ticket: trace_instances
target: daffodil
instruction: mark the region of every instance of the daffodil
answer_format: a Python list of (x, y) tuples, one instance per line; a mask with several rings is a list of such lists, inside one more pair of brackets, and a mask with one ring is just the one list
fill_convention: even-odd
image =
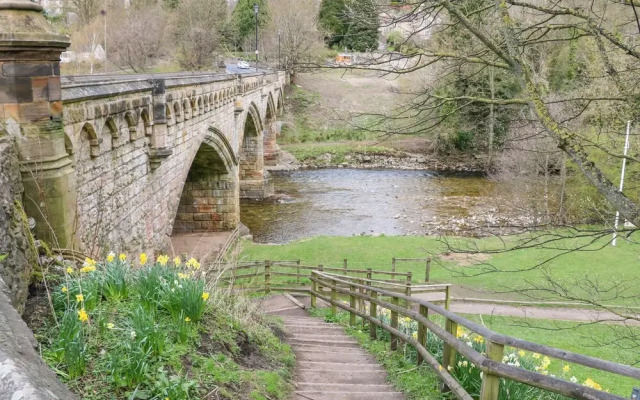
[(119, 260), (122, 262), (124, 262), (126, 259), (127, 258), (125, 254), (121, 253), (120, 255), (119, 253)]
[(107, 323), (106, 326), (109, 330), (110, 328), (110, 330), (115, 328), (115, 325), (114, 324), (110, 322), (111, 323)]
[(179, 279), (185, 279), (189, 278), (189, 274), (183, 273), (179, 273), (177, 274)]
[(518, 354), (520, 357), (524, 357), (526, 354), (527, 353), (523, 350), (519, 350), (518, 353)]
[(109, 252), (111, 253), (108, 253), (107, 257), (107, 261), (109, 262), (113, 262), (115, 258), (115, 253), (113, 252)]
[(179, 257), (175, 257), (173, 261), (175, 266), (180, 266), (182, 262), (181, 258)]
[(64, 285), (61, 289), (62, 294), (63, 293), (67, 293), (68, 292), (68, 288), (65, 286)]
[(83, 294), (77, 294), (76, 296), (76, 300), (77, 302), (81, 302), (85, 300), (84, 299)]
[(83, 308), (78, 311), (78, 319), (82, 322), (84, 322), (88, 320), (88, 315), (84, 308)]
[(166, 255), (160, 255), (159, 257), (158, 255), (157, 262), (162, 266), (166, 266), (169, 260), (169, 257)]
[(477, 336), (473, 338), (474, 342), (478, 343), (480, 344), (484, 342), (484, 341), (483, 337), (479, 336)]
[(187, 261), (186, 266), (195, 270), (196, 270), (200, 268), (200, 264), (195, 258), (191, 258)]
[(91, 272), (96, 270), (96, 269), (95, 265), (88, 265), (83, 267), (79, 270), (83, 273), (86, 273)]
[(75, 270), (71, 267), (68, 267), (66, 270), (67, 274), (72, 274), (74, 271)]
[(466, 335), (462, 327), (458, 326), (456, 330), (456, 337), (460, 338), (461, 337), (466, 336)]
[(584, 382), (583, 384), (584, 386), (598, 390), (602, 390), (602, 386), (597, 383), (590, 378), (587, 378)]
[(203, 292), (202, 294), (202, 298), (204, 301), (208, 300), (209, 296), (210, 296), (208, 292)]
[(185, 320), (185, 322), (189, 322), (192, 320), (188, 317), (186, 317)]
[(148, 258), (147, 254), (143, 252), (139, 256), (139, 261), (141, 265), (145, 265), (148, 259)]
[(564, 373), (568, 373), (570, 370), (570, 366), (565, 364), (562, 369)]
[(531, 356), (535, 359), (540, 359), (541, 355), (537, 353), (535, 353)]

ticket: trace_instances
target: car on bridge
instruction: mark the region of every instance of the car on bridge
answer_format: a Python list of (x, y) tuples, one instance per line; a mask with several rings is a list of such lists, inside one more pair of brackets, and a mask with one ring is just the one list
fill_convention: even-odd
[(241, 60), (237, 62), (237, 67), (241, 69), (248, 69), (250, 68), (250, 64), (247, 61)]

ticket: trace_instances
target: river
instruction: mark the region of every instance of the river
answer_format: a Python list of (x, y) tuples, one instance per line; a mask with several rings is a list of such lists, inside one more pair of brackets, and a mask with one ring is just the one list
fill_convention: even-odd
[(492, 233), (502, 225), (530, 222), (527, 216), (516, 214), (496, 205), (495, 196), (502, 184), (477, 175), (431, 173), (427, 171), (336, 169), (319, 169), (273, 174), (271, 178), (276, 195), (273, 199), (262, 201), (242, 201), (241, 206), (241, 221), (248, 226), (256, 242), (265, 243), (284, 243), (298, 239), (320, 235), (343, 236), (362, 235), (425, 235), (450, 234), (470, 236), (481, 236)]

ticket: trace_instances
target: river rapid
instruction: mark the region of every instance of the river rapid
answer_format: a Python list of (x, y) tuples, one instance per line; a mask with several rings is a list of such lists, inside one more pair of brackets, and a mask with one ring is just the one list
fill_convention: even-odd
[(276, 196), (262, 201), (242, 201), (241, 206), (241, 220), (250, 230), (255, 241), (261, 243), (284, 243), (295, 240), (319, 235), (340, 236), (365, 235), (445, 235), (484, 236), (514, 230), (514, 226), (531, 224), (531, 218), (526, 215), (519, 215), (508, 207), (501, 207), (496, 199), (503, 183), (495, 182), (477, 174), (452, 174), (410, 170), (337, 169), (302, 170), (272, 174), (271, 181)]

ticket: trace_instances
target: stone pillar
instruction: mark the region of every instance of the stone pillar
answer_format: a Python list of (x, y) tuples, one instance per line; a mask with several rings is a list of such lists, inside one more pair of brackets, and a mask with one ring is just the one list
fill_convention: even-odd
[(69, 46), (68, 37), (54, 33), (42, 14), (42, 7), (27, 0), (0, 0), (0, 123), (4, 132), (14, 137), (18, 145), (20, 155), (21, 171), (24, 187), (24, 204), (27, 214), (36, 219), (36, 232), (38, 237), (60, 247), (73, 247), (76, 201), (75, 178), (72, 160), (66, 152), (62, 118), (62, 106), (59, 59), (61, 53)]
[(152, 96), (153, 118), (153, 122), (151, 140), (151, 145), (149, 152), (150, 167), (152, 171), (158, 168), (162, 162), (171, 155), (173, 151), (167, 147), (166, 94), (165, 79), (154, 79), (152, 82)]
[(264, 149), (264, 166), (275, 166), (278, 164), (280, 153), (280, 149), (277, 143), (278, 124), (275, 118), (271, 118), (270, 120), (265, 121), (264, 141), (263, 145)]

